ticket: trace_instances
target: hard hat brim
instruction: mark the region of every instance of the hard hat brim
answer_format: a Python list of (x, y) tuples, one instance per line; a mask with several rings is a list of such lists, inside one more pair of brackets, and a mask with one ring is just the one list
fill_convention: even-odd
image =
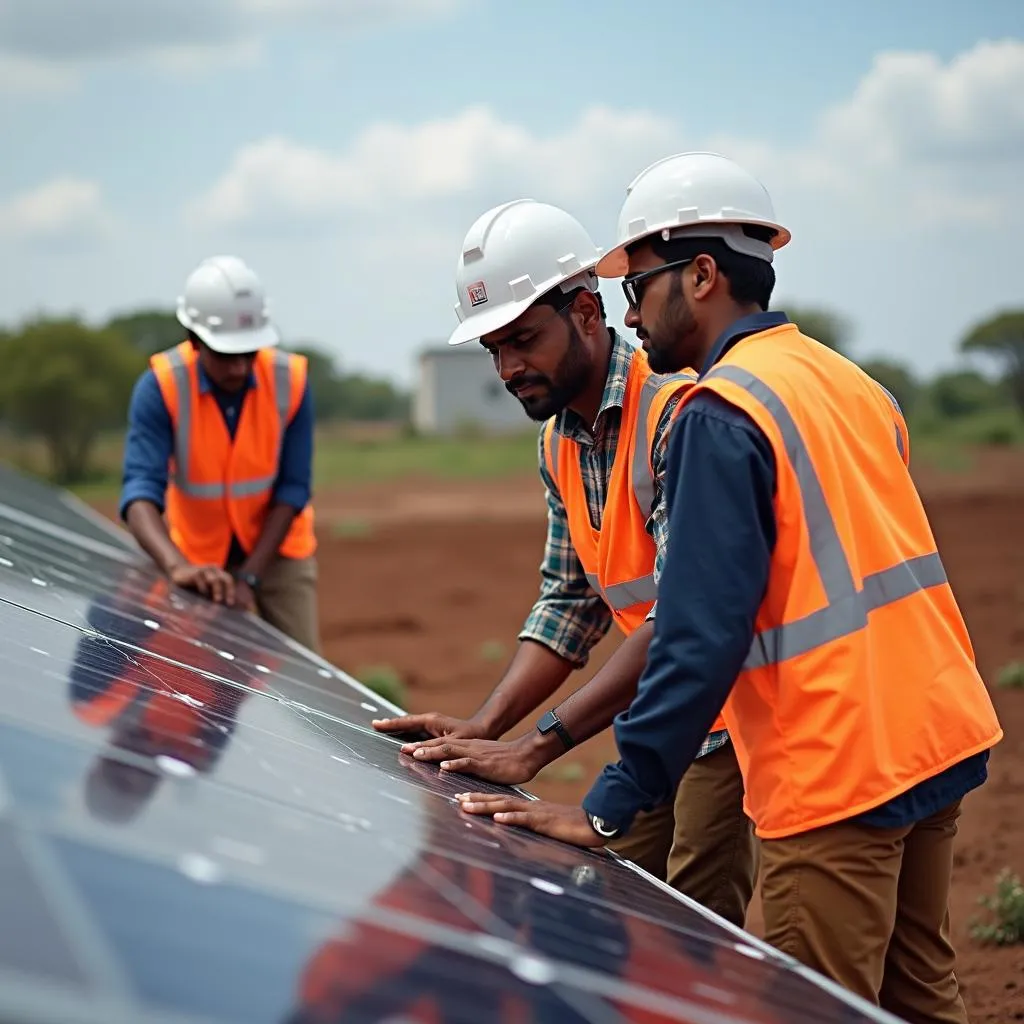
[(279, 345), (281, 338), (273, 324), (268, 324), (259, 329), (233, 332), (214, 332), (203, 326), (192, 324), (190, 328), (212, 351), (224, 355), (233, 355), (246, 354)]
[(486, 313), (477, 314), (459, 324), (448, 338), (448, 345), (457, 346), (478, 340), (485, 335), (507, 326), (528, 310), (536, 301), (539, 295), (516, 302), (504, 304)]
[(769, 243), (773, 252), (781, 249), (791, 241), (792, 235), (788, 229), (777, 223), (751, 220), (741, 221), (722, 220), (717, 222), (711, 219), (702, 222), (698, 220), (692, 224), (680, 225), (669, 223), (659, 225), (646, 231), (611, 249), (598, 260), (594, 270), (599, 278), (612, 279), (625, 277), (628, 272), (629, 264), (626, 248), (658, 234), (663, 230), (683, 227), (694, 229), (695, 234), (702, 228), (706, 228), (708, 237), (717, 237), (713, 227), (717, 224), (721, 225), (736, 224), (749, 224), (773, 229), (775, 233)]

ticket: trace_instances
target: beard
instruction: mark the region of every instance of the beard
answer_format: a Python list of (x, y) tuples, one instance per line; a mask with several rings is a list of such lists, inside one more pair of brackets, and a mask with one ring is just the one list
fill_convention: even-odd
[[(589, 382), (591, 368), (584, 343), (573, 323), (566, 321), (570, 332), (569, 347), (551, 377), (538, 374), (526, 375), (506, 384), (506, 389), (517, 398), (529, 418), (538, 422), (542, 422), (560, 413), (583, 392)], [(535, 389), (529, 394), (522, 397), (516, 391), (529, 386)]]
[(672, 281), (668, 295), (657, 320), (650, 328), (643, 327), (636, 333), (644, 341), (650, 368), (656, 374), (674, 373), (688, 367), (697, 368), (694, 363), (697, 353), (697, 322), (684, 294), (680, 277)]

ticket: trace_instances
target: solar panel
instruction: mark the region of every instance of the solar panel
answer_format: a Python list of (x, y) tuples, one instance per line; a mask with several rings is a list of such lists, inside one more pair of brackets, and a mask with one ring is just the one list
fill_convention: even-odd
[(581, 850), (460, 813), (452, 798), (468, 785), (500, 792), (505, 788), (445, 776), (400, 754), (398, 740), (372, 732), (369, 721), (391, 706), (340, 671), (257, 620), (171, 588), (125, 538), (55, 492), (5, 470), (0, 505), (0, 932), (0, 1022), (330, 1024), (337, 1022), (694, 1022), (698, 1024), (891, 1020), (609, 854)]

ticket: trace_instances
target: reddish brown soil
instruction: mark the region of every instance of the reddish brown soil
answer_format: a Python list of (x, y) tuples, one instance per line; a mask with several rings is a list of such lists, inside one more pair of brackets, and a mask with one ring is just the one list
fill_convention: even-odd
[[(529, 475), (517, 480), (455, 485), (408, 481), (399, 486), (378, 486), (319, 497), (322, 630), (326, 656), (356, 674), (370, 665), (389, 664), (403, 676), (409, 709), (469, 713), (477, 707), (495, 681), (515, 643), (515, 634), (534, 597), (544, 532), (543, 508), (537, 479)], [(994, 452), (962, 476), (921, 473), (920, 482), (951, 580), (967, 617), (983, 674), (990, 682), (1003, 664), (1024, 657), (1024, 457)], [(1024, 691), (993, 690), (1006, 736), (992, 758), (990, 782), (966, 801), (955, 865), (952, 915), (965, 997), (974, 1022), (1024, 1021), (1024, 945), (995, 950), (978, 946), (967, 934), (979, 895), (991, 889), (997, 872), (1006, 865), (1024, 875)], [(545, 798), (576, 801), (615, 749), (609, 734), (588, 742), (547, 772), (530, 787)], [(619, 640), (612, 635), (598, 647), (587, 669), (570, 687), (578, 686), (606, 659)], [(755, 901), (748, 927), (757, 932), (761, 918)], [(368, 533), (351, 538), (353, 521)]]

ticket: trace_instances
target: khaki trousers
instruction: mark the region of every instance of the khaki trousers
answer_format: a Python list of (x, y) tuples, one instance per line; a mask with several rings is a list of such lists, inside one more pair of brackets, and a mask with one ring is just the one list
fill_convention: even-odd
[(874, 828), (845, 822), (782, 839), (761, 841), (763, 908), (767, 942), (862, 997), (909, 1022), (945, 1022), (965, 1024), (968, 1019), (955, 974), (955, 953), (951, 944), (948, 907), (954, 844), (960, 808), (959, 800), (928, 819), (902, 828)]
[(682, 778), (674, 801), (637, 816), (629, 833), (608, 845), (612, 850), (739, 927), (743, 927), (756, 882), (758, 859), (752, 824), (743, 811), (743, 783), (733, 744), (729, 742), (694, 762)]
[(317, 582), (317, 563), (315, 557), (295, 560), (276, 555), (263, 576), (256, 597), (259, 615), (276, 628), (315, 653), (320, 653), (318, 619)]

